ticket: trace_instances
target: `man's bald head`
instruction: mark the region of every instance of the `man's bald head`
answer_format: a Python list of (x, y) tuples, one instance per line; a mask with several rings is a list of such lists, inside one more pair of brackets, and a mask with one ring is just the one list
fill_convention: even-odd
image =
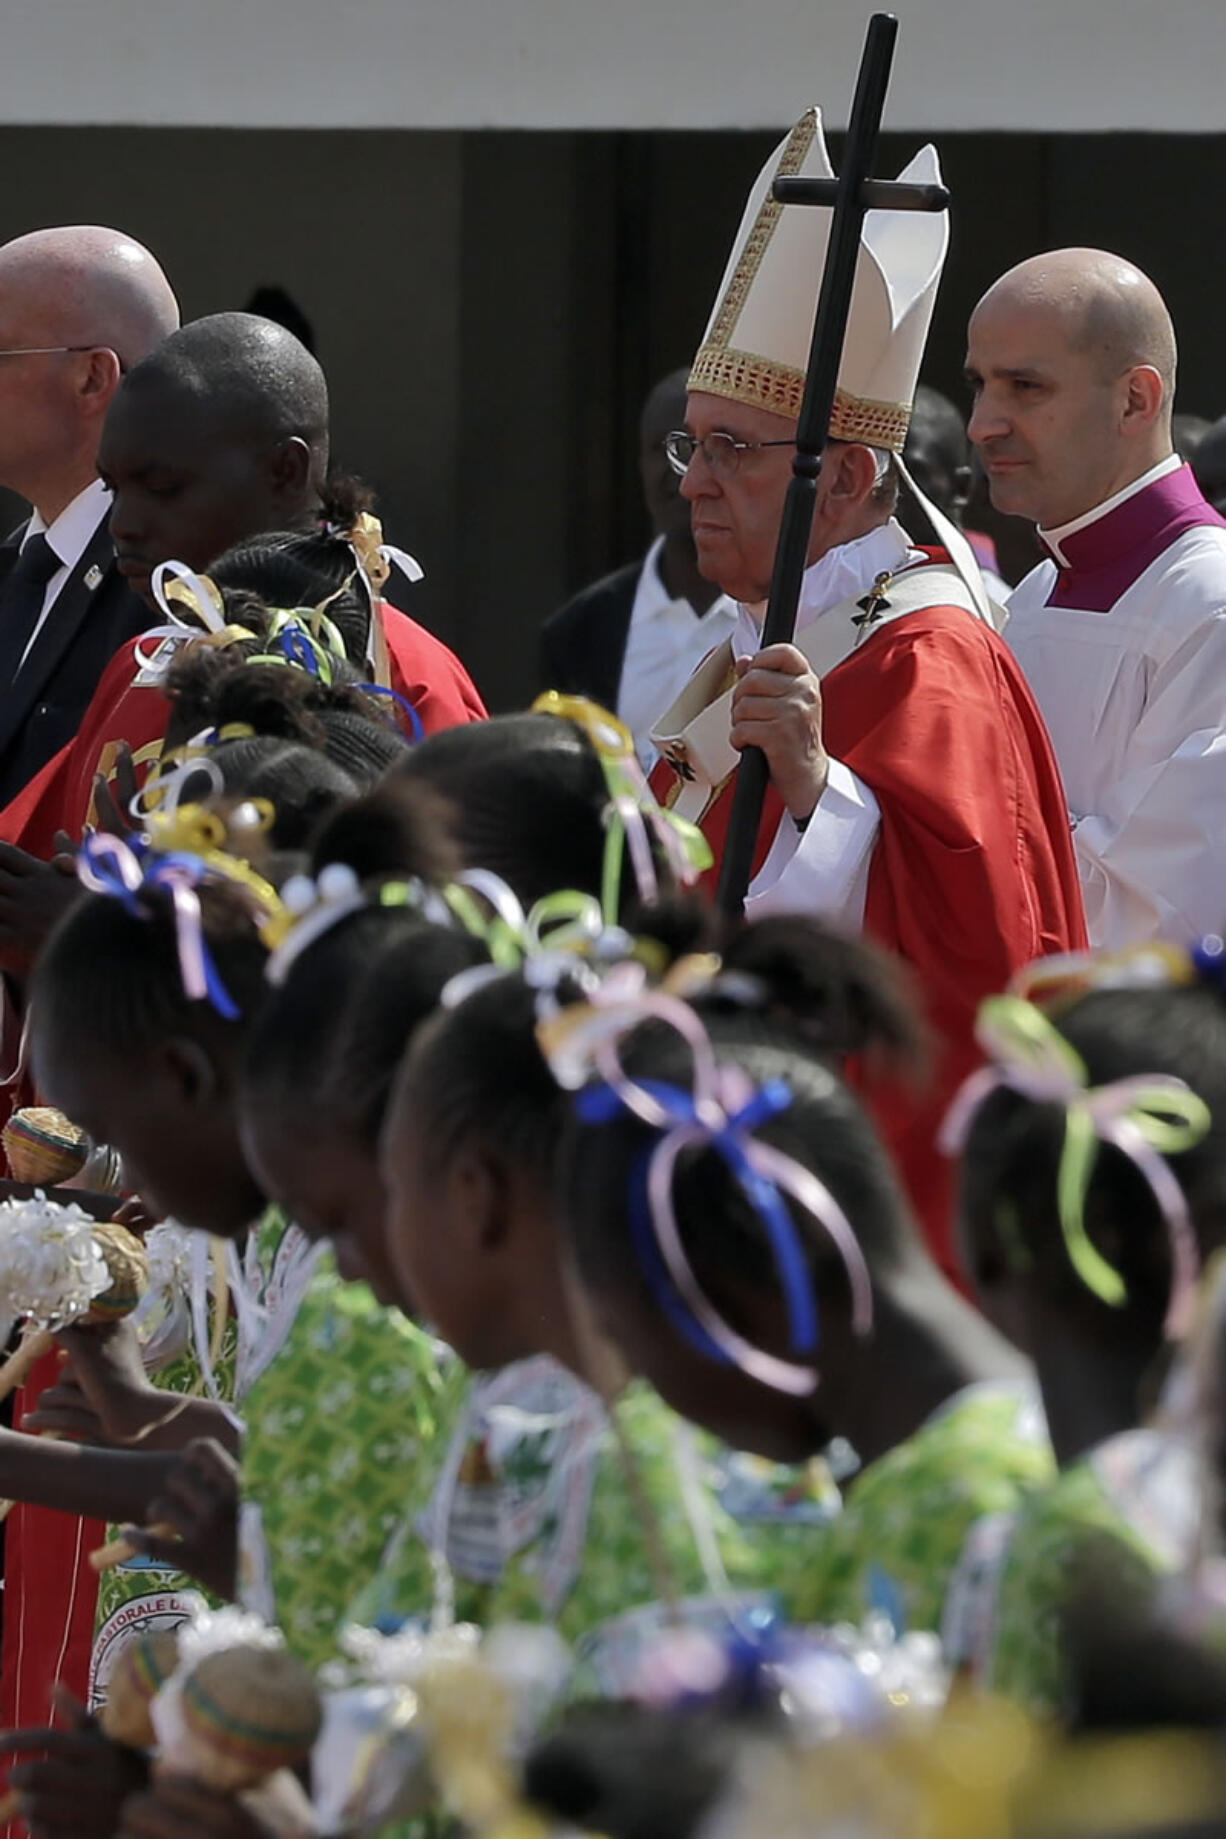
[(167, 339), (125, 378), (108, 415), (99, 456), (99, 471), (115, 493), (110, 526), (122, 567), (139, 591), (147, 594), (152, 568), (172, 557), (204, 568), (226, 549), (265, 530), (306, 528), (317, 512), (328, 463), (328, 393), (321, 366), (293, 334), (273, 322), (245, 313), (222, 313), (192, 323)]
[(1069, 248), (1035, 256), (1009, 270), (984, 294), (969, 323), (967, 371), (977, 399), (969, 431), (982, 457), (996, 506), (1054, 527), (1086, 512), (1140, 476), (1171, 452), (1170, 429), (1176, 372), (1176, 341), (1169, 313), (1155, 284), (1126, 259), (1097, 249)]
[(329, 415), (327, 384), (321, 366), (296, 336), (275, 322), (250, 314), (233, 312), (212, 315), (190, 323), (165, 340), (123, 383), (123, 397), (155, 396), (168, 404), (175, 398), (207, 408), (215, 424), (276, 440), (299, 436), (326, 465)]
[(1162, 379), (1168, 408), (1174, 397), (1176, 374), (1176, 343), (1173, 323), (1160, 293), (1152, 281), (1133, 264), (1109, 252), (1088, 248), (1068, 248), (1032, 257), (1006, 273), (986, 293), (975, 312), (1024, 309), (1057, 318), (1073, 348), (1091, 354), (1107, 381), (1138, 365), (1153, 367)]
[(0, 323), (5, 348), (27, 345), (104, 346), (116, 352), (123, 370), (132, 368), (179, 326), (179, 306), (163, 271), (149, 250), (122, 232), (98, 226), (69, 226), (35, 230), (0, 247)]
[(179, 325), (178, 307), (165, 275), (149, 251), (121, 232), (94, 225), (40, 229), (0, 246), (0, 482), (31, 499), (48, 524), (95, 478), (95, 462), (104, 419), (124, 370), (138, 363)]

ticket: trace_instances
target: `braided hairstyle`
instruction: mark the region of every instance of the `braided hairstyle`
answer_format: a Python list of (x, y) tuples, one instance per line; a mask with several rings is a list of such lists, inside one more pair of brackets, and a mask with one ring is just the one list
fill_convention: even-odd
[[(246, 1049), (243, 1073), (244, 1131), (250, 1157), (272, 1191), (290, 1208), (304, 1232), (329, 1236), (342, 1274), (369, 1282), (381, 1300), (413, 1306), (389, 1259), (376, 1148), (396, 1076), (412, 1037), (456, 974), (484, 961), (485, 948), (464, 931), (429, 922), (407, 896), (413, 883), (435, 889), (450, 875), (451, 853), (426, 799), (414, 799), (403, 786), (390, 797), (377, 792), (336, 812), (317, 836), (310, 866), (321, 878), (345, 866), (362, 879), (365, 898), (302, 950), (282, 983), (271, 989)], [(312, 1121), (307, 1141), (300, 1125), (304, 1114)]]
[(147, 885), (138, 894), (136, 912), (109, 894), (85, 893), (59, 923), (39, 959), (30, 997), (38, 1034), (65, 1043), (84, 1042), (120, 1059), (138, 1055), (171, 1033), (216, 1035), (243, 1026), (264, 999), (267, 948), (261, 941), (250, 901), (244, 891), (219, 878), (197, 887), (204, 937), (224, 986), (241, 1014), (239, 1023), (224, 1019), (206, 1002), (191, 1000), (184, 991), (172, 898), (167, 888)]
[(347, 659), (358, 666), (368, 653), (372, 608), (351, 545), (337, 532), (351, 529), (359, 515), (373, 511), (374, 493), (352, 475), (334, 474), (328, 479), (315, 531), (266, 531), (231, 548), (210, 568), (210, 575), (225, 595), (231, 590), (248, 591), (269, 606), (286, 608), (313, 607), (334, 594), (326, 610), (343, 637)]
[(222, 732), (230, 726), (248, 726), (260, 737), (271, 737), (317, 751), (345, 774), (355, 791), (374, 784), (407, 751), (408, 741), (397, 724), (392, 699), (365, 693), (356, 675), (338, 660), (332, 668), (330, 682), (299, 668), (246, 661), (265, 642), (259, 637), (245, 646), (188, 645), (172, 665), (165, 686), (174, 711), (167, 739), (171, 745), (205, 731)]

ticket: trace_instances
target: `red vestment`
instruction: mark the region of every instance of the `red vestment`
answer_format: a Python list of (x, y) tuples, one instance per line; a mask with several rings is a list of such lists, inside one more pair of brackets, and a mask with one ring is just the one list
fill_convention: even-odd
[[(825, 747), (872, 790), (881, 810), (869, 871), (864, 930), (911, 965), (936, 1042), (934, 1076), (918, 1095), (898, 1086), (869, 1085), (851, 1070), (893, 1152), (933, 1253), (948, 1272), (957, 1271), (953, 1239), (953, 1168), (936, 1147), (936, 1133), (954, 1092), (981, 1059), (972, 1034), (980, 1000), (1004, 988), (1015, 971), (1038, 956), (1084, 948), (1087, 941), (1068, 810), (1053, 751), (1036, 705), (1009, 647), (986, 625), (959, 607), (935, 605), (886, 623), (826, 675), (822, 685)], [(714, 888), (732, 806), (735, 773), (700, 820), (717, 859), (707, 881)], [(767, 790), (753, 870), (761, 869), (785, 813), (773, 786)], [(675, 775), (663, 760), (653, 775), (654, 788), (663, 796)]]

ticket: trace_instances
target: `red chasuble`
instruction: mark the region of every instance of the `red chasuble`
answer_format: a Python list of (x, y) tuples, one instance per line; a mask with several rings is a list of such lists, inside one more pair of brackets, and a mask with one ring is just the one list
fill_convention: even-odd
[[(36, 1507), (17, 1506), (6, 1524), (5, 1610), (0, 1661), (0, 1716), (5, 1726), (40, 1723), (48, 1718), (50, 1684), (61, 1679), (81, 1700), (85, 1698), (98, 1583), (87, 1563), (88, 1552), (106, 1537), (102, 1525)], [(111, 659), (76, 736), (0, 815), (0, 836), (47, 860), (59, 829), (78, 839), (90, 818), (95, 773), (111, 774), (121, 740), (131, 745), (140, 770), (159, 756), (171, 706), (157, 687), (135, 685), (135, 645), (130, 643)], [(415, 707), (427, 734), (486, 717), (483, 702), (458, 658), (423, 628), (384, 601), (379, 607), (388, 650), (391, 685)], [(57, 1358), (51, 1355), (17, 1399), (16, 1423), (58, 1371)], [(4, 1094), (5, 1105), (32, 1102), (34, 1093)]]
[[(864, 929), (912, 966), (936, 1041), (935, 1074), (922, 1094), (867, 1084), (850, 1069), (894, 1154), (934, 1255), (948, 1272), (957, 1274), (952, 1222), (954, 1169), (936, 1148), (936, 1133), (954, 1092), (980, 1059), (972, 1033), (980, 999), (1003, 989), (1015, 971), (1038, 956), (1083, 948), (1087, 942), (1067, 805), (1049, 738), (1027, 685), (1007, 646), (987, 625), (956, 606), (919, 608), (882, 627), (831, 671), (822, 683), (826, 749), (871, 788), (880, 805), (880, 823), (869, 871)], [(718, 864), (707, 878), (713, 892), (731, 811), (735, 775), (723, 786), (701, 822)], [(772, 786), (767, 795), (753, 869), (760, 870), (785, 812)], [(662, 761), (651, 781), (663, 797), (675, 775)]]

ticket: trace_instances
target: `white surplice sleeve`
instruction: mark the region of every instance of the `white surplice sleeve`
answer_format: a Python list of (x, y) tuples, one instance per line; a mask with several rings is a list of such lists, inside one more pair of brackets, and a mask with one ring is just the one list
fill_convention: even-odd
[(1112, 949), (1154, 937), (1184, 944), (1206, 933), (1226, 932), (1226, 611), (1198, 626), (1179, 648), (1153, 671), (1144, 710), (1124, 750), (1123, 770), (1103, 796), (1101, 809), (1075, 820), (1074, 835), (1091, 938), (1097, 947)]
[(849, 930), (859, 930), (863, 923), (870, 861), (880, 822), (879, 803), (869, 787), (841, 762), (831, 759), (826, 787), (803, 833), (785, 813), (763, 867), (751, 885), (745, 911), (750, 920), (781, 912), (810, 911)]

